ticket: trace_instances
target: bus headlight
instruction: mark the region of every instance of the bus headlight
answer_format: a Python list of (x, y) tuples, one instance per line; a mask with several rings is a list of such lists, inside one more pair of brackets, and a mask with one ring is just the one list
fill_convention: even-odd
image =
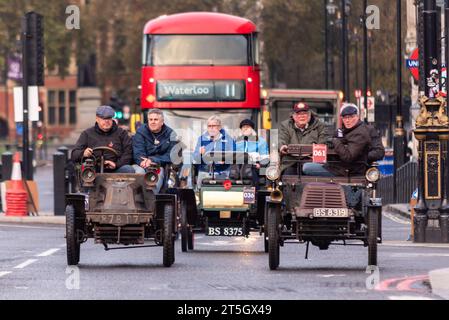
[(269, 180), (274, 181), (278, 179), (280, 175), (280, 169), (276, 166), (271, 166), (266, 169), (266, 175)]
[(373, 183), (377, 182), (380, 178), (380, 171), (376, 168), (373, 167), (373, 168), (368, 169), (366, 173), (366, 178), (369, 182)]

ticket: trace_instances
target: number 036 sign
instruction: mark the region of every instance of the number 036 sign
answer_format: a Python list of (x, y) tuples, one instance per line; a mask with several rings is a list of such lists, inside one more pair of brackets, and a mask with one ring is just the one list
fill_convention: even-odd
[(316, 163), (325, 163), (327, 160), (327, 145), (323, 144), (313, 144), (313, 162)]

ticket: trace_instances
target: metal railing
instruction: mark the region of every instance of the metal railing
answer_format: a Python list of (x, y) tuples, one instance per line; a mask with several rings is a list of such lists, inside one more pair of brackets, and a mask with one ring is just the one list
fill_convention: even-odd
[[(394, 181), (394, 175), (389, 175), (383, 176), (380, 180), (378, 186), (378, 190), (382, 198), (383, 204), (402, 203), (409, 203), (413, 192), (418, 186), (418, 162), (408, 162), (397, 170), (396, 181)], [(394, 196), (394, 183), (396, 184), (397, 196), (397, 201), (395, 201)]]

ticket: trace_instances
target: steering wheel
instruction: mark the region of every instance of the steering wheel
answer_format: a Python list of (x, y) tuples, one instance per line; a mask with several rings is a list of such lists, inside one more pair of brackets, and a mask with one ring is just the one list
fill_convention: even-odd
[(100, 173), (103, 173), (104, 171), (104, 154), (106, 153), (110, 153), (114, 155), (116, 157), (118, 157), (118, 154), (116, 150), (112, 148), (105, 146), (101, 146), (92, 149), (92, 153), (98, 152), (99, 154), (99, 156), (94, 156), (94, 159), (97, 164), (98, 158), (100, 161)]

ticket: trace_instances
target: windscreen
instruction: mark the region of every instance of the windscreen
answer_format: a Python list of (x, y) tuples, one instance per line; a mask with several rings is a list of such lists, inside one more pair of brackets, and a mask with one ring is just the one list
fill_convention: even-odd
[(188, 65), (195, 66), (236, 66), (249, 64), (249, 45), (248, 36), (244, 35), (151, 35), (144, 39), (144, 64), (158, 66)]

